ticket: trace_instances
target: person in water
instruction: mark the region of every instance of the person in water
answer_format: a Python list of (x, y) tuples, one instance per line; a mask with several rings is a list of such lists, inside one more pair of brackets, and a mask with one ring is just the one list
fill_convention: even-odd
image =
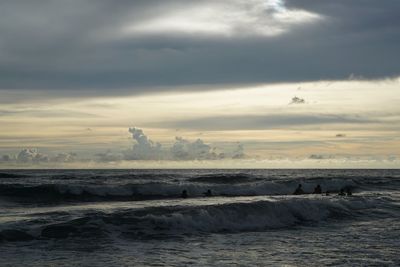
[(344, 188), (340, 189), (340, 191), (338, 195), (341, 196), (345, 196), (346, 195), (344, 189), (342, 189)]
[(207, 190), (207, 191), (203, 193), (205, 197), (211, 197), (212, 195), (212, 193), (210, 189)]
[(348, 196), (352, 196), (352, 192), (350, 188), (348, 186), (346, 189), (346, 195)]
[(296, 189), (293, 194), (296, 195), (304, 194), (304, 192), (302, 188), (302, 186), (300, 183)]
[(318, 184), (314, 189), (313, 194), (321, 194), (322, 192), (321, 186)]
[(182, 198), (186, 199), (188, 197), (187, 190), (183, 190), (181, 195), (181, 199)]

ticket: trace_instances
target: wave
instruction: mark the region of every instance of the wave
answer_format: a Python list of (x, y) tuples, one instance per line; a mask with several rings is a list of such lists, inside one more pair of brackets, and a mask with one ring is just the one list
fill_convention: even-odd
[(0, 179), (3, 178), (25, 178), (30, 176), (22, 174), (10, 173), (0, 172)]
[(298, 226), (310, 226), (331, 220), (339, 220), (348, 219), (370, 213), (370, 208), (376, 208), (377, 201), (360, 197), (350, 198), (307, 198), (289, 197), (291, 198), (246, 202), (197, 206), (170, 206), (123, 210), (109, 213), (101, 212), (92, 212), (78, 218), (59, 223), (51, 223), (31, 229), (7, 229), (0, 232), (0, 240), (12, 241), (36, 239), (79, 237), (117, 236), (139, 238), (149, 238), (187, 234), (201, 234), (206, 233), (260, 231), (287, 228)]
[(253, 175), (242, 173), (234, 173), (230, 174), (222, 173), (220, 174), (216, 174), (202, 175), (190, 178), (189, 181), (203, 183), (229, 184), (244, 183), (259, 180), (263, 178)]
[[(202, 197), (207, 190), (211, 190), (213, 196), (246, 196), (269, 195), (285, 195), (292, 194), (297, 185), (297, 181), (280, 182), (262, 181), (257, 182), (232, 184), (211, 183), (195, 183), (191, 182), (171, 183), (154, 182), (135, 184), (121, 184), (117, 185), (103, 184), (99, 185), (89, 184), (84, 185), (80, 184), (48, 184), (34, 185), (12, 184), (0, 184), (0, 197), (15, 200), (41, 202), (68, 201), (97, 201), (130, 200), (144, 200), (170, 198), (178, 198), (183, 190), (187, 190), (189, 197)], [(351, 180), (334, 180), (319, 181), (324, 191), (336, 192), (345, 187), (356, 188), (356, 184)], [(307, 192), (312, 192), (316, 184), (314, 181), (303, 182), (303, 189)]]
[(1, 180), (0, 189), (0, 199), (13, 202), (20, 201), (27, 203), (34, 203), (41, 202), (58, 204), (64, 201), (100, 201), (141, 200), (179, 198), (183, 190), (187, 191), (189, 197), (202, 197), (206, 191), (211, 190), (213, 196), (246, 196), (269, 195), (291, 195), (300, 182), (305, 192), (311, 193), (317, 184), (321, 185), (323, 192), (337, 192), (344, 187), (356, 192), (376, 190), (391, 190), (400, 186), (400, 175), (396, 172), (385, 171), (381, 172), (366, 171), (362, 172), (351, 171), (345, 172), (320, 173), (319, 171), (291, 171), (271, 173), (271, 177), (267, 177), (268, 172), (224, 171), (208, 171), (204, 172), (192, 170), (188, 171), (159, 171), (155, 170), (145, 171), (83, 171), (77, 170), (71, 171), (64, 170), (60, 171), (44, 171), (31, 174), (19, 172), (1, 172), (0, 177), (9, 177)]

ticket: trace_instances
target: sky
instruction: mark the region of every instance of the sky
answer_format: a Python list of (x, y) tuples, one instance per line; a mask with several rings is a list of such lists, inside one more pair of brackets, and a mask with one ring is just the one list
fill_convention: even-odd
[(400, 0), (338, 0), (334, 1), (288, 0), (119, 0), (21, 1), (3, 0), (0, 6), (0, 168), (280, 168), (400, 168), (400, 36)]

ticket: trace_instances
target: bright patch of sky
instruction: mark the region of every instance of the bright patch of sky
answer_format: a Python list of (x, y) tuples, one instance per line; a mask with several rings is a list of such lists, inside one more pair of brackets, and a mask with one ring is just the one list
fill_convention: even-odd
[(267, 36), (279, 35), (284, 33), (289, 30), (291, 26), (298, 24), (311, 23), (321, 19), (319, 15), (308, 11), (295, 9), (291, 10), (286, 8), (283, 1), (271, 0), (236, 0), (234, 1), (224, 1), (204, 2), (200, 1), (195, 4), (190, 4), (184, 5), (177, 10), (168, 10), (164, 13), (146, 17), (145, 19), (136, 21), (131, 25), (123, 27), (122, 33), (128, 35), (176, 34), (209, 35), (216, 35), (220, 37), (256, 35)]

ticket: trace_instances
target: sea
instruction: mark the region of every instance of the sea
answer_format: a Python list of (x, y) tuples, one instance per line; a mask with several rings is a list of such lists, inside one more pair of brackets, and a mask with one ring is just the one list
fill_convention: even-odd
[[(220, 266), (400, 266), (400, 170), (369, 170), (365, 169), (345, 170), (297, 169), (257, 170), (127, 170), (0, 170), (0, 266)], [(292, 195), (300, 183), (306, 194)], [(322, 194), (312, 194), (318, 183), (322, 189)], [(341, 188), (352, 195), (339, 195)], [(187, 198), (181, 197), (185, 189)]]

